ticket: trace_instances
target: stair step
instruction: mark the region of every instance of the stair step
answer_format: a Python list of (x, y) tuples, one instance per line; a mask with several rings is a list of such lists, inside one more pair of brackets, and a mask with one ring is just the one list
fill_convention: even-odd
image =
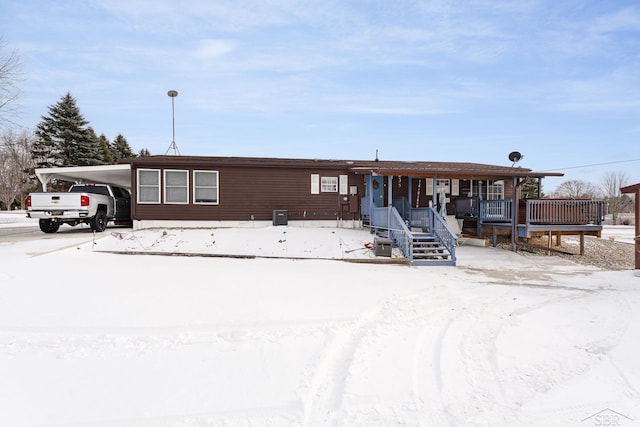
[(411, 241), (412, 247), (413, 264), (416, 265), (422, 264), (423, 265), (453, 265), (453, 261), (451, 259), (451, 254), (437, 237), (430, 233), (413, 232)]
[(442, 254), (438, 253), (420, 254), (415, 254), (414, 252), (414, 259), (430, 259), (434, 258), (439, 259), (448, 259), (450, 255), (450, 254), (446, 253), (442, 253)]
[(429, 248), (440, 247), (442, 246), (442, 243), (438, 241), (434, 241), (432, 242), (412, 242), (414, 247), (425, 247)]

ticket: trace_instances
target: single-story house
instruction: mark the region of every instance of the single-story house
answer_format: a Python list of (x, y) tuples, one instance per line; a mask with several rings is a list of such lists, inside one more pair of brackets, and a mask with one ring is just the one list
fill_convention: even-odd
[(94, 167), (96, 174), (91, 175), (91, 168), (72, 168), (40, 170), (38, 175), (44, 186), (49, 179), (91, 180), (124, 185), (131, 189), (131, 216), (136, 229), (164, 226), (247, 226), (262, 222), (276, 225), (303, 222), (310, 225), (324, 223), (346, 227), (366, 226), (392, 240), (413, 263), (455, 264), (456, 228), (479, 235), (510, 233), (515, 246), (519, 239), (542, 233), (555, 234), (600, 234), (603, 202), (584, 200), (520, 199), (520, 188), (524, 181), (563, 174), (535, 172), (527, 168), (456, 162), (300, 159), (161, 155), (123, 159), (117, 166)]

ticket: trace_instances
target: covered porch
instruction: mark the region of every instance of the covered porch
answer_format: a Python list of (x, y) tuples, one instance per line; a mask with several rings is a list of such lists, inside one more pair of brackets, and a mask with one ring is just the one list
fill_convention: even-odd
[(520, 199), (521, 185), (529, 179), (539, 179), (550, 174), (534, 173), (527, 169), (470, 164), (467, 170), (456, 164), (457, 170), (446, 170), (440, 165), (436, 168), (431, 167), (406, 169), (372, 168), (364, 174), (365, 186), (365, 196), (361, 198), (361, 216), (364, 224), (377, 234), (391, 239), (414, 265), (456, 265), (455, 249), (460, 236), (493, 237), (494, 245), (498, 235), (511, 235), (513, 249), (527, 243), (520, 240), (543, 235), (556, 236), (556, 242), (560, 242), (561, 236), (573, 234), (581, 236), (581, 253), (584, 253), (584, 235), (600, 235), (604, 213), (604, 202), (591, 200), (544, 199), (539, 197)]

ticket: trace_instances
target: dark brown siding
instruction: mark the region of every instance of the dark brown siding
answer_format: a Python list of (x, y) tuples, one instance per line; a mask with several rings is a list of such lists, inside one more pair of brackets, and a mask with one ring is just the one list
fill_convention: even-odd
[[(201, 165), (171, 165), (165, 163), (161, 165), (144, 164), (144, 169), (157, 169), (188, 170), (190, 183), (189, 190), (189, 204), (134, 204), (133, 217), (138, 220), (223, 220), (248, 221), (252, 219), (259, 220), (272, 220), (274, 210), (287, 210), (289, 219), (317, 219), (321, 220), (334, 219), (348, 210), (341, 206), (347, 201), (338, 192), (330, 193), (311, 194), (311, 175), (316, 174), (327, 177), (337, 177), (350, 174), (346, 169), (326, 169), (314, 170), (293, 168), (225, 166), (216, 167), (212, 164), (205, 168)], [(216, 170), (219, 175), (219, 205), (203, 205), (193, 204), (192, 170)], [(364, 184), (361, 176), (351, 175), (349, 179), (349, 186), (358, 185), (358, 196), (364, 195)], [(136, 171), (132, 170), (133, 200), (136, 200)]]

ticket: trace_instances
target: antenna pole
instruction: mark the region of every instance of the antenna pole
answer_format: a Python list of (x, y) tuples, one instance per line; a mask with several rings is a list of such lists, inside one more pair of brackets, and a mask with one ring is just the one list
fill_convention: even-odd
[(171, 150), (173, 150), (174, 155), (179, 155), (181, 154), (179, 150), (175, 141), (175, 124), (174, 103), (174, 99), (178, 94), (178, 92), (174, 90), (169, 90), (167, 94), (171, 98), (172, 112), (172, 141), (169, 147), (165, 153), (165, 156)]

